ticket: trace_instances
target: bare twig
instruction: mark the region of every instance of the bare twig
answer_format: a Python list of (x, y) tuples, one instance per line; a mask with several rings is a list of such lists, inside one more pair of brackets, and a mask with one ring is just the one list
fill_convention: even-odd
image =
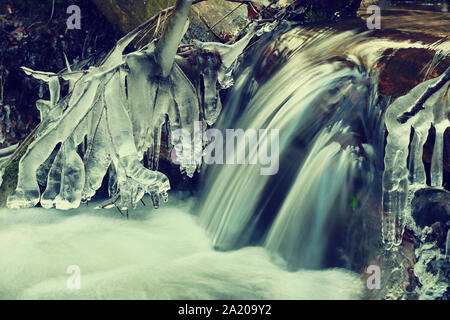
[(53, 0), (52, 3), (52, 9), (50, 17), (48, 21), (47, 20), (47, 25), (50, 23), (54, 15), (55, 4), (55, 0)]
[(11, 145), (11, 146), (0, 149), (0, 159), (6, 157), (10, 155), (15, 151), (18, 146), (18, 144), (14, 144), (16, 145)]
[(254, 5), (252, 6), (257, 7), (261, 5), (256, 2), (249, 0), (226, 0), (226, 1), (238, 3), (250, 5)]
[(19, 146), (14, 152), (9, 159), (0, 165), (0, 169), (6, 168), (17, 156), (20, 153), (24, 146), (26, 146), (29, 141), (33, 138), (37, 131), (40, 125), (39, 123), (32, 131), (23, 141)]
[(116, 209), (119, 211), (122, 216), (124, 216), (124, 215), (117, 205), (115, 205)]
[(159, 16), (157, 22), (153, 36), (154, 37), (156, 37), (159, 30), (161, 20), (161, 16)]
[(104, 209), (113, 205), (116, 206), (116, 204), (120, 197), (120, 195), (118, 195), (114, 200), (109, 202), (105, 204), (100, 207), (102, 209)]
[(227, 14), (220, 19), (214, 24), (213, 25), (210, 29), (213, 29), (220, 23), (229, 16), (242, 6), (245, 3), (241, 3), (233, 9)]
[(206, 20), (203, 16), (200, 16), (200, 19), (205, 25), (212, 34), (218, 39), (223, 42), (224, 40), (211, 28)]

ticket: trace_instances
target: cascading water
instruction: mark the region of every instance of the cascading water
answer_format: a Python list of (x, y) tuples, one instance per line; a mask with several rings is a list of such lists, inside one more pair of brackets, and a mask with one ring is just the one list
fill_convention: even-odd
[[(228, 250), (251, 244), (264, 245), (278, 263), (294, 269), (300, 267), (317, 268), (340, 265), (338, 249), (332, 247), (352, 212), (352, 202), (357, 194), (361, 195), (375, 189), (374, 182), (380, 186), (371, 197), (379, 197), (381, 193), (381, 176), (383, 171), (384, 135), (383, 112), (387, 106), (377, 94), (378, 75), (376, 65), (387, 48), (431, 48), (441, 55), (448, 51), (447, 43), (439, 42), (430, 46), (424, 44), (370, 37), (367, 33), (342, 32), (297, 28), (281, 35), (273, 35), (255, 56), (267, 56), (242, 67), (243, 71), (231, 92), (217, 127), (222, 129), (232, 127), (246, 129), (252, 128), (279, 129), (280, 170), (276, 176), (260, 176), (260, 166), (248, 163), (244, 165), (229, 165), (211, 168), (205, 176), (205, 188), (202, 198), (200, 221), (205, 226), (217, 249)], [(405, 225), (408, 169), (405, 158), (408, 154), (409, 132), (391, 133), (390, 123), (387, 119), (388, 141), (386, 164), (389, 171), (391, 140), (401, 143), (405, 162), (395, 160), (394, 169), (403, 171), (403, 190), (390, 191), (385, 173), (383, 179), (384, 194), (383, 239), (388, 247), (401, 239)], [(414, 176), (423, 175), (422, 170), (413, 164), (421, 162), (421, 154), (416, 152), (410, 159)], [(418, 149), (425, 142), (417, 129), (413, 148)], [(276, 60), (285, 62), (280, 67), (270, 65), (271, 55), (278, 54)], [(245, 139), (236, 145), (236, 150), (245, 151)], [(442, 176), (442, 157), (437, 156), (435, 161), (440, 162), (439, 169)], [(387, 110), (396, 114), (395, 108), (401, 100)], [(442, 150), (442, 142), (437, 141), (435, 148)], [(428, 119), (424, 128), (428, 130), (430, 123)], [(447, 125), (439, 133), (440, 140)], [(437, 103), (438, 96), (428, 104)], [(421, 85), (427, 88), (431, 82)], [(267, 72), (270, 67), (277, 70)]]
[[(353, 41), (359, 37), (352, 33), (334, 34), (330, 31), (320, 32), (312, 39), (302, 35), (302, 31), (295, 30), (283, 35), (287, 62), (259, 87), (254, 79), (256, 69), (254, 65), (247, 67), (234, 87), (229, 104), (224, 107), (224, 114), (218, 125), (229, 124), (228, 119), (238, 118), (234, 126), (238, 128), (280, 129), (279, 151), (281, 156), (280, 172), (273, 177), (260, 175), (258, 166), (249, 164), (237, 166), (227, 165), (222, 168), (212, 168), (207, 177), (206, 183), (207, 187), (200, 218), (213, 238), (214, 245), (220, 249), (230, 249), (252, 243), (265, 242), (270, 251), (281, 256), (294, 266), (320, 267), (326, 249), (327, 229), (332, 219), (336, 219), (346, 211), (353, 191), (351, 185), (343, 182), (351, 181), (358, 173), (361, 162), (355, 148), (351, 144), (352, 137), (349, 128), (351, 116), (362, 112), (369, 94), (369, 82), (361, 66), (352, 59), (340, 59), (330, 60), (344, 41)], [(237, 99), (248, 94), (253, 89), (253, 95), (245, 108), (241, 104), (246, 98)]]
[(290, 189), (268, 233), (265, 243), (267, 249), (275, 255), (279, 255), (293, 267), (299, 266), (304, 267), (317, 268), (323, 266), (324, 253), (327, 248), (327, 235), (331, 233), (335, 222), (347, 212), (351, 188), (344, 186), (354, 178), (358, 171), (361, 162), (355, 152), (355, 148), (350, 147), (343, 149), (340, 143), (331, 140), (346, 133), (338, 123), (329, 131), (324, 129), (318, 136), (296, 177), (294, 183)]

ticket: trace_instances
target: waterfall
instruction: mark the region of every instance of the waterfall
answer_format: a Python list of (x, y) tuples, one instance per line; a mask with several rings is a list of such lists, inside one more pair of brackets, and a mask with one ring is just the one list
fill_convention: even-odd
[(278, 255), (288, 262), (290, 267), (299, 266), (304, 267), (319, 268), (322, 264), (327, 244), (327, 235), (332, 231), (333, 223), (349, 210), (348, 206), (351, 189), (346, 184), (356, 176), (360, 162), (352, 147), (344, 149), (338, 142), (329, 142), (339, 134), (346, 134), (338, 124), (331, 131), (323, 130), (319, 135), (297, 175), (294, 179), (294, 183), (290, 189), (269, 231), (265, 244), (272, 254)]
[[(268, 250), (281, 255), (294, 266), (320, 267), (328, 239), (326, 229), (332, 219), (345, 215), (353, 192), (350, 181), (358, 175), (362, 163), (350, 129), (351, 118), (367, 107), (370, 83), (363, 66), (355, 59), (334, 59), (333, 51), (338, 50), (343, 41), (352, 42), (362, 36), (349, 32), (337, 34), (330, 31), (320, 32), (312, 39), (302, 35), (302, 31), (296, 30), (284, 35), (286, 56), (284, 65), (259, 87), (255, 76), (259, 67), (251, 64), (242, 73), (230, 95), (230, 99), (219, 122), (222, 129), (231, 123), (231, 119), (236, 119), (234, 127), (246, 129), (251, 128), (279, 129), (280, 172), (274, 176), (263, 176), (259, 174), (259, 166), (247, 163), (243, 165), (229, 165), (211, 168), (206, 175), (205, 190), (200, 216), (200, 220), (210, 234), (217, 249), (227, 250), (250, 244), (265, 244)], [(244, 107), (241, 101), (252, 94), (249, 102)], [(301, 243), (305, 246), (299, 254)]]
[[(223, 130), (230, 128), (279, 130), (280, 169), (276, 176), (264, 176), (259, 173), (260, 165), (254, 164), (213, 166), (203, 176), (204, 189), (200, 200), (200, 222), (206, 229), (216, 249), (229, 250), (250, 245), (264, 245), (275, 261), (291, 269), (302, 267), (317, 268), (339, 265), (339, 252), (333, 245), (351, 215), (358, 197), (376, 197), (375, 201), (381, 203), (381, 178), (383, 167), (385, 127), (383, 113), (387, 106), (377, 94), (378, 75), (376, 66), (386, 48), (430, 48), (426, 44), (369, 37), (368, 33), (340, 32), (329, 29), (315, 29), (295, 28), (287, 32), (275, 33), (249, 55), (259, 57), (241, 66), (242, 71), (228, 97), (216, 128)], [(384, 219), (383, 234), (386, 238), (387, 227), (397, 233), (389, 237), (401, 237), (405, 223), (395, 213)], [(244, 153), (246, 143), (244, 139), (234, 147)], [(437, 43), (432, 46), (437, 52), (445, 47), (447, 43)], [(407, 190), (403, 191), (396, 204), (401, 212), (405, 213), (400, 200)], [(399, 169), (409, 173), (406, 161)], [(279, 65), (270, 65), (273, 60), (279, 61)], [(420, 169), (415, 169), (416, 174), (421, 175)], [(402, 137), (408, 141), (409, 134)], [(415, 144), (424, 144), (422, 139)], [(385, 211), (390, 211), (384, 202)]]

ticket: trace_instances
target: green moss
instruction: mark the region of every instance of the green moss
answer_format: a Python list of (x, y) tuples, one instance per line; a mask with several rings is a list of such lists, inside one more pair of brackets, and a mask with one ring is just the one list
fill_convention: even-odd
[(13, 193), (17, 185), (18, 176), (19, 162), (22, 157), (25, 153), (33, 139), (31, 139), (23, 148), (12, 162), (5, 168), (3, 176), (3, 180), (2, 184), (0, 188), (0, 207), (6, 207), (6, 201), (9, 195)]
[(354, 196), (355, 197), (352, 197), (351, 201), (352, 207), (353, 209), (357, 209), (359, 206), (359, 204), (358, 197)]
[(314, 8), (310, 8), (306, 13), (306, 18), (308, 22), (313, 23), (318, 23), (326, 21), (329, 21), (331, 17), (328, 16), (327, 13), (319, 10), (315, 10)]

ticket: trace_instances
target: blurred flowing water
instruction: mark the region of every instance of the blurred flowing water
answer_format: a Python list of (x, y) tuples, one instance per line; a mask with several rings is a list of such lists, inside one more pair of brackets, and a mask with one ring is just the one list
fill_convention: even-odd
[[(199, 206), (201, 222), (218, 250), (230, 250), (250, 245), (260, 245), (266, 248), (275, 262), (289, 269), (308, 268), (316, 269), (349, 265), (341, 251), (353, 210), (362, 202), (380, 203), (381, 177), (383, 166), (385, 132), (383, 113), (388, 104), (387, 97), (378, 96), (379, 61), (387, 50), (417, 48), (434, 51), (434, 66), (448, 54), (450, 42), (440, 39), (430, 43), (392, 38), (381, 35), (374, 37), (371, 32), (344, 31), (333, 28), (298, 28), (273, 34), (261, 40), (264, 44), (248, 54), (257, 58), (241, 66), (242, 71), (225, 104), (217, 128), (278, 129), (280, 134), (279, 148), (280, 166), (278, 174), (271, 176), (260, 175), (259, 165), (226, 165), (207, 168), (203, 178), (204, 188)], [(246, 142), (242, 141), (238, 149), (242, 151)]]

